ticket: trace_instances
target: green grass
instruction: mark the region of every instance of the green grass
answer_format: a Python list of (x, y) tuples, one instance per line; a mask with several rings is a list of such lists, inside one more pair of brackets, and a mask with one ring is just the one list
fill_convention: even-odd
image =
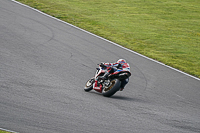
[(65, 21), (86, 30), (112, 41), (149, 57), (155, 59), (180, 70), (200, 78), (200, 7), (200, 0), (18, 0), (18, 1), (40, 10), (55, 17)]
[(9, 132), (0, 130), (0, 133), (11, 133)]

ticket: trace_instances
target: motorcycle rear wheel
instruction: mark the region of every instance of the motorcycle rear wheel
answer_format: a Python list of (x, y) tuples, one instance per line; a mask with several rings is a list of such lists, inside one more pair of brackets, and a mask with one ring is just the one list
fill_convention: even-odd
[(94, 78), (92, 78), (88, 80), (85, 85), (84, 90), (87, 92), (91, 91), (93, 88), (93, 83), (95, 82)]
[(109, 86), (104, 88), (102, 92), (103, 96), (108, 97), (112, 96), (113, 95), (118, 91), (119, 91), (121, 85), (121, 81), (118, 79), (113, 79), (110, 83), (110, 85)]

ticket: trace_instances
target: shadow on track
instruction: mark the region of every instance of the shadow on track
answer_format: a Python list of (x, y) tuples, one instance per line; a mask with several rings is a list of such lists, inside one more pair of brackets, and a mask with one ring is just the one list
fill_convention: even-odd
[(124, 96), (114, 95), (110, 97), (105, 97), (100, 93), (93, 91), (91, 91), (88, 93), (93, 94), (104, 97), (104, 98), (108, 98), (118, 100), (129, 101), (138, 102), (145, 103), (148, 102), (143, 99), (130, 97)]
[(146, 102), (144, 100), (136, 98), (129, 97), (116, 95), (111, 96), (113, 97), (108, 97), (110, 98), (118, 100), (130, 101), (139, 102)]

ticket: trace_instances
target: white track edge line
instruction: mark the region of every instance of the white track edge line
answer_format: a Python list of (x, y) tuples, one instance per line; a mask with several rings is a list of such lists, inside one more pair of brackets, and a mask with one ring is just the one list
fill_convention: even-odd
[(19, 133), (14, 131), (13, 131), (2, 128), (0, 128), (0, 130), (13, 133)]
[(10, 0), (21, 5), (27, 7), (40, 13), (44, 15), (54, 19), (61, 22), (73, 27), (87, 33), (96, 37), (103, 40), (108, 42), (119, 47), (124, 49), (135, 54), (147, 59), (157, 63), (164, 66), (176, 71), (188, 76), (195, 79), (200, 81), (200, 78), (198, 78), (182, 71), (172, 67), (160, 62), (150, 58), (134, 51), (124, 47), (118, 44), (108, 40), (102, 37), (96, 35), (92, 33), (78, 27), (64, 21), (49, 15), (36, 9), (29, 6), (21, 3), (17, 1), (13, 0)]

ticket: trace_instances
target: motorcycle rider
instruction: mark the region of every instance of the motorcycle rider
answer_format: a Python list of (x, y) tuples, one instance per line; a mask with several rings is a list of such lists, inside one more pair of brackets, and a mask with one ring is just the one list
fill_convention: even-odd
[[(130, 71), (130, 67), (128, 63), (127, 64), (125, 59), (120, 59), (115, 63), (101, 63), (100, 66), (104, 68), (107, 68), (107, 72), (100, 78), (104, 80), (107, 79), (109, 74), (113, 73), (119, 69), (124, 70)], [(129, 82), (129, 78), (126, 79), (121, 81), (121, 87), (120, 91), (122, 91), (127, 83)]]

